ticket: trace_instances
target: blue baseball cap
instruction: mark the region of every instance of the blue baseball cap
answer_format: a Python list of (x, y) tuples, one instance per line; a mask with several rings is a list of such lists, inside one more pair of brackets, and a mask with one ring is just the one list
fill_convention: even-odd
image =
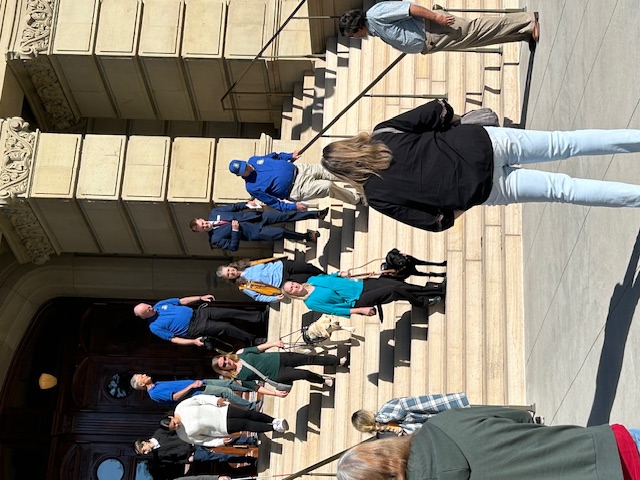
[(234, 174), (239, 175), (243, 175), (245, 171), (247, 166), (247, 162), (242, 160), (232, 160), (229, 165), (229, 171)]

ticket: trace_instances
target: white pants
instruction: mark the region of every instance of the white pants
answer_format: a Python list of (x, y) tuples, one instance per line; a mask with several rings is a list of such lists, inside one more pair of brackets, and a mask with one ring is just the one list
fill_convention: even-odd
[(565, 174), (545, 172), (517, 166), (524, 164), (561, 160), (576, 156), (640, 152), (640, 130), (583, 130), (562, 132), (558, 131), (552, 132), (495, 127), (484, 127), (489, 135), (494, 150), (494, 166), (493, 187), (485, 205), (504, 205), (512, 203), (537, 202), (552, 202), (569, 203), (590, 206), (625, 207), (640, 207), (640, 185), (606, 181), (573, 178)]

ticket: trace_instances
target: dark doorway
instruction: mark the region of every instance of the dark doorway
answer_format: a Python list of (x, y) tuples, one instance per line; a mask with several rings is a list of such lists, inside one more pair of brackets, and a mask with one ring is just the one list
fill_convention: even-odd
[[(134, 453), (132, 446), (135, 439), (149, 437), (158, 427), (158, 422), (167, 408), (150, 400), (145, 392), (132, 390), (128, 383), (133, 373), (144, 372), (159, 380), (194, 378), (215, 378), (209, 364), (212, 353), (194, 346), (180, 346), (161, 340), (150, 332), (145, 321), (134, 316), (131, 309), (136, 302), (127, 301), (62, 298), (47, 303), (38, 311), (13, 358), (0, 398), (0, 451), (2, 479), (39, 478), (49, 480), (83, 479), (126, 480), (173, 478), (182, 474), (183, 466), (150, 472), (146, 459)], [(231, 473), (227, 464), (199, 464), (190, 473)], [(41, 389), (38, 381), (42, 374), (47, 374), (43, 385), (57, 383), (50, 389)], [(249, 303), (233, 303), (226, 306), (264, 309)], [(233, 476), (255, 473), (255, 470), (233, 469)], [(258, 324), (256, 333), (263, 336), (265, 326)]]

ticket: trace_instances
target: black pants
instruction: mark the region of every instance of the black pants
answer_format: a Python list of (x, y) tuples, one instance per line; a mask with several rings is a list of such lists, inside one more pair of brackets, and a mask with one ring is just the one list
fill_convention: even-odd
[(249, 311), (238, 309), (209, 306), (195, 310), (189, 325), (188, 335), (192, 338), (197, 338), (203, 336), (217, 336), (224, 334), (242, 341), (248, 345), (252, 345), (255, 335), (249, 333), (235, 326), (228, 323), (231, 320), (241, 320), (253, 322), (262, 321), (262, 317), (263, 313), (259, 311)]
[(283, 277), (282, 286), (286, 281), (293, 281), (299, 283), (304, 283), (312, 276), (324, 274), (322, 270), (315, 266), (305, 262), (288, 260), (284, 259), (283, 261)]
[(324, 380), (322, 376), (307, 370), (297, 369), (294, 367), (309, 365), (322, 365), (326, 366), (338, 364), (338, 357), (331, 355), (307, 355), (290, 352), (280, 353), (280, 369), (276, 381), (289, 384), (297, 380), (306, 380), (315, 383), (323, 383)]
[(230, 405), (229, 404), (227, 416), (227, 433), (236, 433), (241, 431), (260, 432), (265, 432), (272, 431), (273, 427), (272, 423), (274, 418), (261, 412), (246, 410)]
[(363, 280), (364, 286), (363, 291), (360, 297), (355, 303), (355, 307), (370, 307), (378, 305), (390, 303), (397, 300), (405, 300), (414, 306), (426, 308), (430, 299), (436, 296), (440, 296), (444, 295), (443, 287), (438, 284), (429, 284), (423, 287), (418, 285), (410, 284), (400, 280), (387, 277), (381, 277), (379, 278), (371, 278)]

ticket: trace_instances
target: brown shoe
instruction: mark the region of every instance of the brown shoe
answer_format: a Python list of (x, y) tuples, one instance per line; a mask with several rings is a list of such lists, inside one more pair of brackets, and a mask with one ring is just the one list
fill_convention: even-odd
[(307, 241), (309, 242), (316, 243), (318, 238), (320, 237), (320, 232), (318, 231), (308, 230), (307, 233)]

